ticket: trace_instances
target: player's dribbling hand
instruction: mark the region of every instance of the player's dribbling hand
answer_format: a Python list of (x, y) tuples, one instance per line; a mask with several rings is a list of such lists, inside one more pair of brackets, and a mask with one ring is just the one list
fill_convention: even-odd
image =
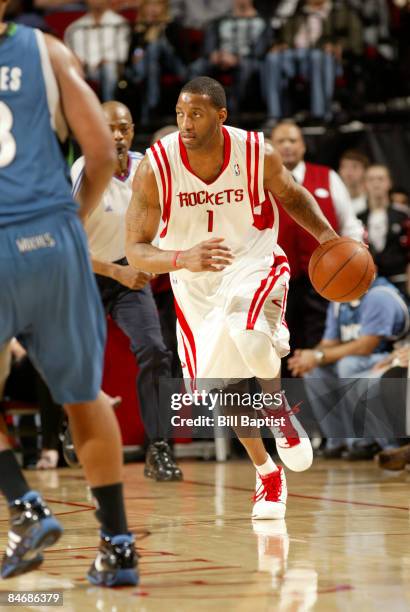
[(133, 269), (131, 266), (127, 265), (125, 266), (119, 266), (115, 273), (115, 280), (126, 287), (133, 290), (140, 290), (153, 278), (152, 274)]
[(216, 272), (224, 270), (227, 266), (231, 264), (233, 260), (233, 256), (230, 249), (226, 246), (222, 245), (224, 238), (213, 238), (202, 242), (188, 250), (181, 252), (178, 258), (178, 265), (193, 272), (212, 271)]

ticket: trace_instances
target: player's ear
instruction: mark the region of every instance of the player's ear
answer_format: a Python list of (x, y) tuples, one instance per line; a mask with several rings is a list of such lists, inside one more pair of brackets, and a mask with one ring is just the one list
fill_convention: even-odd
[(218, 114), (219, 122), (222, 124), (226, 121), (228, 113), (227, 114), (227, 110), (225, 107), (218, 109)]

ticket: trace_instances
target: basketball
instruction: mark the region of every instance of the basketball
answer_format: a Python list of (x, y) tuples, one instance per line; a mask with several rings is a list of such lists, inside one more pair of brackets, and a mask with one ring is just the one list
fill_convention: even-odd
[(321, 296), (330, 301), (341, 302), (348, 302), (359, 299), (367, 292), (375, 277), (375, 267), (370, 251), (361, 243), (348, 237), (344, 237), (328, 241), (319, 246), (312, 255), (309, 264), (309, 277), (314, 288)]

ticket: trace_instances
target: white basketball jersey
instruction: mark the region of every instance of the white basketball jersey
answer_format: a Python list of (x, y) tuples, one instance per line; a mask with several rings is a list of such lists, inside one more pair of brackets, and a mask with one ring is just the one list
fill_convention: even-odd
[[(202, 241), (215, 237), (225, 238), (225, 245), (230, 247), (236, 259), (270, 257), (277, 242), (278, 226), (278, 212), (273, 198), (264, 188), (264, 138), (262, 133), (250, 132), (230, 127), (223, 127), (224, 143), (224, 161), (220, 173), (214, 181), (206, 182), (199, 178), (190, 167), (187, 152), (178, 132), (169, 135), (154, 144), (147, 152), (154, 171), (160, 196), (161, 218), (159, 233), (159, 247), (168, 250), (187, 250)], [(188, 278), (193, 273), (183, 270), (177, 274)]]
[[(113, 262), (125, 257), (125, 218), (132, 194), (132, 183), (135, 172), (143, 157), (140, 153), (130, 151), (128, 155), (129, 159), (127, 176), (123, 178), (114, 175), (104, 193), (100, 203), (93, 211), (85, 223), (85, 228), (88, 238), (90, 252), (93, 258), (109, 262)], [(84, 157), (80, 157), (73, 165), (71, 172), (74, 197), (80, 186), (84, 168)]]

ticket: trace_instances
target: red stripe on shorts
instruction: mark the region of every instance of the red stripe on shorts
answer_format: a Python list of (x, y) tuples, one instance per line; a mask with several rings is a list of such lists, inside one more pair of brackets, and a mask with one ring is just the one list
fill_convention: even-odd
[(189, 344), (191, 351), (193, 359), (193, 366), (185, 343), (184, 337), (183, 341), (186, 359), (189, 373), (192, 379), (196, 378), (197, 365), (196, 358), (196, 349), (194, 337), (191, 329), (178, 303), (175, 298), (175, 309), (179, 325), (183, 334), (186, 338)]
[[(255, 324), (263, 304), (266, 300), (277, 279), (282, 273), (284, 270), (290, 270), (287, 266), (281, 269), (279, 273), (277, 271), (278, 267), (284, 264), (287, 264), (287, 258), (283, 256), (279, 256), (273, 260), (274, 262), (270, 271), (266, 278), (262, 279), (260, 284), (253, 297), (250, 308), (248, 312), (246, 329), (254, 329)], [(265, 288), (268, 284), (268, 289)]]

